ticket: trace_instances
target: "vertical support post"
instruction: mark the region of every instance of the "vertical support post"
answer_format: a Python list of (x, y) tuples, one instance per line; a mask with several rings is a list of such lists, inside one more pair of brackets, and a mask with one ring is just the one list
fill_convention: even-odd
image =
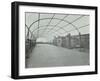
[(38, 15), (38, 21), (39, 19), (38, 24), (38, 28), (37, 33), (37, 37), (39, 37), (39, 28), (40, 16), (40, 12)]
[(79, 31), (79, 40), (80, 50), (81, 52), (81, 46), (82, 48), (81, 43), (81, 33)]
[(29, 29), (28, 27), (28, 31), (27, 36), (29, 40)]
[(68, 37), (68, 48), (71, 48), (71, 34), (69, 32)]

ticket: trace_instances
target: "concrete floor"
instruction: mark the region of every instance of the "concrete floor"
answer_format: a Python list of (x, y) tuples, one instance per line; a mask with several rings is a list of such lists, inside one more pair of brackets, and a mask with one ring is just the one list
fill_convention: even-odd
[(26, 59), (26, 68), (42, 67), (48, 67), (63, 66), (70, 66), (85, 65), (89, 65), (89, 53), (81, 52), (75, 50), (64, 48), (51, 45), (47, 44), (37, 44), (35, 48), (33, 49), (31, 55), (30, 53), (30, 57)]

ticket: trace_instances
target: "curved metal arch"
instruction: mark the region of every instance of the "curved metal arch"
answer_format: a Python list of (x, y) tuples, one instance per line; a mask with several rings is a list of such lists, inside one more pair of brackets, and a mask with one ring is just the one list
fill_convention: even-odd
[[(71, 24), (75, 29), (76, 31), (77, 29), (78, 33), (80, 33), (77, 27), (73, 24), (72, 23), (85, 16), (83, 15), (79, 17), (74, 20), (75, 21), (70, 22), (66, 20), (68, 23), (68, 24), (61, 27), (66, 27)], [(54, 29), (53, 27), (50, 31)], [(55, 25), (55, 27), (56, 27), (56, 26)], [(59, 29), (58, 28), (58, 30), (59, 30)]]
[[(31, 32), (26, 24), (25, 23), (25, 26), (28, 30), (28, 32), (32, 33), (31, 34), (31, 38), (33, 36), (34, 37), (33, 33)], [(28, 37), (28, 34), (27, 35)]]
[[(43, 34), (46, 30), (50, 24), (55, 15), (55, 13), (52, 17), (52, 18), (48, 23), (48, 25), (42, 33)], [(57, 24), (59, 24), (63, 21), (62, 20), (58, 20), (60, 21), (56, 23), (55, 26), (55, 27), (59, 25)], [(62, 18), (60, 18), (64, 20), (68, 15), (66, 15)]]
[(31, 38), (32, 36), (32, 32), (30, 31), (27, 25), (24, 26), (28, 29), (27, 35), (28, 37), (28, 32), (30, 32), (31, 34)]
[[(53, 31), (54, 33), (59, 36), (59, 34), (62, 34), (57, 31)], [(44, 30), (45, 29), (45, 27), (43, 27), (36, 30)], [(32, 32), (34, 34), (36, 31), (35, 32)], [(57, 33), (58, 33), (58, 34)]]
[[(78, 27), (78, 29), (82, 29), (81, 28), (89, 26), (89, 24), (86, 25)], [(71, 31), (67, 31), (70, 32), (75, 30), (69, 30)]]
[[(76, 26), (73, 25), (73, 24), (66, 20), (58, 18), (53, 18), (51, 19), (55, 19), (63, 21), (66, 23), (71, 24), (79, 33), (79, 31)], [(50, 19), (52, 18), (41, 18), (43, 19), (39, 19), (33, 22), (29, 27), (29, 30), (31, 28), (33, 24), (37, 22), (43, 20)]]
[[(82, 29), (81, 28), (89, 26), (89, 24), (86, 25), (78, 27), (78, 29)], [(70, 32), (75, 30), (76, 29), (71, 29), (73, 30), (67, 31), (69, 34)], [(63, 34), (66, 32), (63, 33), (61, 34)], [(81, 33), (80, 32), (80, 34), (81, 34)]]
[[(55, 25), (43, 25), (43, 26), (39, 26), (39, 28), (43, 27), (47, 28), (45, 26), (50, 26), (55, 27)], [(60, 26), (56, 26), (58, 27), (67, 33), (69, 32), (67, 31), (61, 27)], [(37, 26), (32, 32), (32, 33), (37, 30), (38, 30)]]

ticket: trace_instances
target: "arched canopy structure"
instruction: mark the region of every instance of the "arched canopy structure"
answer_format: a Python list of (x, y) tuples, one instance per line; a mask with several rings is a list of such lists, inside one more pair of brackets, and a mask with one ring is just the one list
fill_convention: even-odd
[(28, 37), (29, 33), (32, 33), (30, 34), (37, 37), (41, 37), (42, 35), (42, 37), (47, 36), (49, 37), (54, 36), (66, 36), (69, 32), (72, 35), (85, 34), (89, 33), (89, 15), (75, 14), (66, 14), (50, 13), (40, 13), (30, 12), (26, 12), (25, 15), (25, 19), (26, 19), (25, 23), (26, 29), (26, 31), (27, 29), (26, 34)]

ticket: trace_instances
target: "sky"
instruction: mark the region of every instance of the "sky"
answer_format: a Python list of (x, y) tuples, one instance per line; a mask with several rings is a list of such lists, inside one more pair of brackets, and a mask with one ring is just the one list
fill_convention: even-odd
[(86, 15), (82, 14), (84, 15), (76, 14), (65, 14), (47, 13), (31, 12), (26, 12), (25, 15), (25, 23), (26, 25), (24, 26), (28, 26), (26, 28), (26, 36), (28, 32), (28, 28), (30, 28), (29, 30), (31, 31), (30, 36), (31, 38), (31, 32), (34, 36), (38, 37), (36, 36), (40, 37), (41, 41), (42, 40), (45, 41), (47, 40), (41, 39), (42, 38), (46, 38), (50, 41), (51, 40), (56, 36), (65, 36), (70, 33), (72, 35), (78, 35), (80, 31), (81, 34), (88, 34), (89, 32), (89, 21), (90, 23), (89, 17), (91, 16), (84, 14)]

